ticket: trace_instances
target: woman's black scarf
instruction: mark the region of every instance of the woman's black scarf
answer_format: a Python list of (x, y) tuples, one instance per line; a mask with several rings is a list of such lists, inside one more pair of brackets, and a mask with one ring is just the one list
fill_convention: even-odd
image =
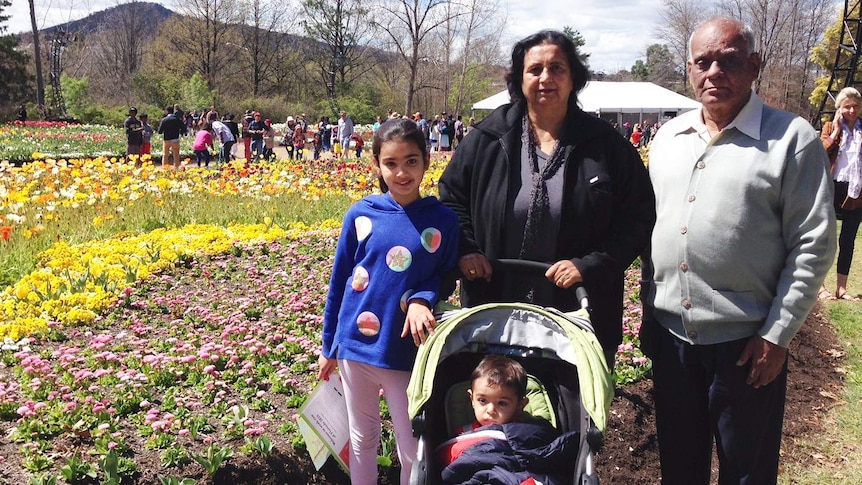
[[(528, 259), (537, 240), (542, 236), (540, 232), (545, 218), (550, 216), (550, 203), (546, 181), (552, 178), (562, 166), (564, 162), (563, 149), (558, 136), (557, 141), (546, 164), (539, 170), (537, 153), (538, 144), (527, 114), (522, 118), (522, 142), (527, 148), (528, 161), (531, 171), (531, 186), (530, 205), (527, 215), (523, 240), (519, 255), (519, 259)], [(560, 133), (564, 132), (561, 128)]]

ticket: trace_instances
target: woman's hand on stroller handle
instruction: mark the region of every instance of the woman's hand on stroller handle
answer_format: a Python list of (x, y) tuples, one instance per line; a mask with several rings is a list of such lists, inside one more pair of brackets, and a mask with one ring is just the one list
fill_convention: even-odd
[(534, 275), (542, 275), (551, 283), (561, 288), (573, 290), (579, 303), (582, 308), (588, 308), (588, 296), (583, 284), (583, 276), (571, 260), (562, 260), (552, 264), (536, 261), (517, 259), (500, 259), (489, 261), (495, 272), (519, 272)]
[(493, 271), (492, 265), (485, 255), (478, 252), (463, 255), (458, 262), (458, 266), (463, 276), (468, 280), (483, 279), (490, 281)]
[(576, 284), (583, 282), (583, 278), (577, 267), (569, 260), (560, 260), (549, 267), (544, 276), (558, 287), (566, 289), (571, 287)]

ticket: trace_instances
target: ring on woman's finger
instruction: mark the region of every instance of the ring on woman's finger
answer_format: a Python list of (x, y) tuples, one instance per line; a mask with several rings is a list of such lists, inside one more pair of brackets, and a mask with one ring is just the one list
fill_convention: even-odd
[(473, 275), (476, 274), (476, 271), (472, 269), (470, 271), (469, 269), (469, 274)]

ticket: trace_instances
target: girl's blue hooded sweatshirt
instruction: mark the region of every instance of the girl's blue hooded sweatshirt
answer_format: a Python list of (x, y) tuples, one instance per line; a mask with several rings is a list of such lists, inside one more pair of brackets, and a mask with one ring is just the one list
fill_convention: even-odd
[(394, 370), (411, 370), (417, 350), (411, 336), (401, 337), (409, 299), (423, 299), (433, 307), (437, 300), (442, 277), (456, 265), (459, 231), (457, 215), (432, 196), (421, 198), (405, 207), (401, 206), (387, 193), (365, 197), (350, 208), (345, 216), (336, 251), (324, 316), (323, 341), (323, 356), (344, 359)]

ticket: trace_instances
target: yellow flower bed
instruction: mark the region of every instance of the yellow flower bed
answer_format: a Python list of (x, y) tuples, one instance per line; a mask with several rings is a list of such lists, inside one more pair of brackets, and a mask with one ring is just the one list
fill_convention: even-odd
[[(271, 163), (248, 164), (239, 159), (215, 170), (185, 166), (180, 171), (153, 165), (148, 156), (134, 164), (108, 157), (57, 159), (34, 156), (34, 161), (18, 167), (0, 160), (0, 248), (7, 252), (1, 260), (17, 281), (0, 292), (0, 337), (19, 338), (48, 329), (49, 325), (80, 325), (92, 322), (132, 283), (172, 264), (185, 255), (211, 254), (229, 250), (231, 243), (304, 236), (311, 228), (300, 224), (287, 224), (276, 203), (254, 213), (262, 202), (299, 198), (312, 204), (345, 195), (353, 201), (378, 190), (370, 158), (330, 160), (317, 162), (282, 160)], [(219, 226), (252, 212), (249, 222), (265, 219), (265, 224), (233, 225), (226, 228), (212, 225), (183, 225), (190, 221), (215, 222), (198, 214), (182, 218), (192, 199), (196, 209), (220, 213), (228, 203), (233, 211)], [(424, 194), (436, 194), (436, 184), (450, 156), (435, 154), (421, 186)], [(27, 247), (49, 248), (41, 253), (32, 272), (35, 249), (27, 256)], [(131, 231), (102, 240), (113, 227)], [(314, 228), (332, 229), (340, 226), (340, 221), (329, 221)], [(138, 235), (139, 227), (171, 227)], [(279, 214), (282, 229), (265, 215)], [(26, 267), (20, 274), (13, 268)], [(238, 203), (248, 209), (236, 210)], [(92, 239), (96, 242), (73, 244)]]
[[(187, 166), (184, 170), (167, 170), (152, 164), (148, 157), (136, 164), (119, 161), (115, 158), (97, 157), (76, 159), (39, 159), (19, 167), (0, 161), (0, 226), (8, 226), (7, 232), (19, 227), (22, 233), (28, 239), (44, 231), (47, 225), (56, 224), (62, 209), (95, 208), (97, 213), (92, 219), (93, 227), (99, 227), (144, 199), (151, 199), (158, 205), (169, 203), (169, 198), (178, 196), (220, 198), (237, 195), (253, 200), (267, 200), (287, 194), (295, 194), (309, 201), (317, 201), (323, 197), (345, 195), (354, 201), (377, 190), (377, 179), (372, 175), (370, 159), (365, 158), (313, 163), (284, 160), (263, 164), (246, 164), (244, 160), (232, 161), (218, 171)], [(435, 155), (423, 181), (423, 193), (436, 193), (436, 183), (449, 160), (449, 155)]]
[(184, 255), (210, 255), (229, 251), (233, 245), (272, 241), (284, 238), (294, 239), (306, 236), (311, 230), (333, 232), (340, 227), (340, 221), (328, 220), (314, 228), (301, 223), (292, 224), (284, 229), (267, 221), (263, 224), (235, 225), (228, 227), (195, 224), (175, 229), (158, 229), (144, 235), (121, 235), (105, 240), (76, 245), (59, 242), (39, 256), (40, 262), (37, 269), (0, 293), (0, 339), (8, 337), (14, 340), (48, 329), (51, 322), (61, 325), (80, 325), (89, 323), (116, 301), (118, 297), (138, 279), (142, 279), (161, 269), (171, 266)]

